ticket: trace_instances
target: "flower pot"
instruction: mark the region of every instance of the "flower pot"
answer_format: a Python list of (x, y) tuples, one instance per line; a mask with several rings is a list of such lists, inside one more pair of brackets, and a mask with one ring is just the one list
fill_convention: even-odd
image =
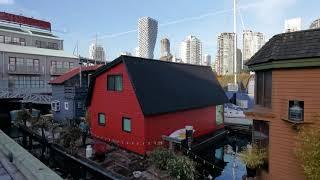
[(256, 177), (256, 168), (250, 168), (246, 166), (247, 176), (248, 177)]

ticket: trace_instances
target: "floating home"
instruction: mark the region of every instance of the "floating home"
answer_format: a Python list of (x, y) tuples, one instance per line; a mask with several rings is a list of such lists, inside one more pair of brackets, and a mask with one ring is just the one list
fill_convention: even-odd
[(162, 135), (168, 136), (177, 130), (185, 128), (185, 126), (193, 126), (195, 137), (211, 133), (223, 127), (223, 104), (227, 102), (227, 98), (217, 79), (215, 74), (209, 66), (203, 66), (168, 62), (129, 56), (121, 56), (98, 70), (92, 77), (88, 94), (87, 105), (90, 113), (91, 125), (91, 134), (96, 137), (105, 141), (111, 141), (126, 149), (140, 154), (144, 154), (159, 146), (164, 146)]

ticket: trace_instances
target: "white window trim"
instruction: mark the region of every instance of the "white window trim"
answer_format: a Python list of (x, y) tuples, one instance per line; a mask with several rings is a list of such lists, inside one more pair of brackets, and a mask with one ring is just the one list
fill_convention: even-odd
[(56, 100), (55, 100), (51, 102), (51, 110), (56, 112), (60, 111), (60, 101)]
[(64, 102), (64, 108), (65, 110), (69, 110), (69, 103), (68, 102)]

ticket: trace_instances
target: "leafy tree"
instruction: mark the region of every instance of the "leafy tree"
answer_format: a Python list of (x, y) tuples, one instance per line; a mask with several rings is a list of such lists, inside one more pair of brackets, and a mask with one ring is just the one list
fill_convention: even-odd
[[(27, 126), (27, 122), (30, 122), (32, 118), (32, 117), (31, 113), (27, 110), (25, 109), (23, 109), (19, 111), (18, 110), (15, 124), (18, 126), (25, 126), (25, 127)], [(27, 144), (27, 137), (23, 132), (23, 138), (22, 143), (25, 148)]]
[(319, 180), (320, 178), (320, 129), (318, 128), (305, 127), (300, 130), (298, 135), (297, 137), (298, 141), (296, 149), (296, 153), (297, 157), (301, 160), (304, 171), (308, 179), (313, 180)]
[(23, 109), (17, 112), (17, 114), (16, 121), (17, 125), (22, 125), (26, 126), (28, 121), (29, 122), (30, 122), (32, 118), (32, 117), (31, 113), (27, 110), (25, 109)]
[(46, 139), (45, 132), (46, 131), (48, 131), (52, 123), (50, 122), (52, 122), (50, 118), (51, 117), (44, 116), (40, 116), (37, 118), (33, 118), (31, 122), (32, 128), (35, 129), (41, 129), (41, 134), (42, 138)]
[(76, 126), (72, 126), (65, 128), (60, 134), (59, 142), (57, 142), (68, 150), (70, 154), (76, 154), (78, 148), (77, 143), (77, 142), (81, 136), (81, 129)]

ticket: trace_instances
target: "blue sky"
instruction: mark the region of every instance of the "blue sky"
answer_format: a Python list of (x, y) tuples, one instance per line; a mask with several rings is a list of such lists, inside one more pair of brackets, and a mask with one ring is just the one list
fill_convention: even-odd
[[(122, 51), (134, 52), (134, 48), (137, 47), (137, 33), (136, 31), (138, 18), (144, 16), (149, 16), (159, 21), (159, 26), (157, 42), (155, 50), (155, 57), (159, 58), (160, 44), (159, 42), (162, 37), (168, 37), (171, 42), (171, 50), (173, 54), (179, 54), (179, 47), (180, 43), (187, 35), (195, 35), (203, 42), (203, 53), (215, 56), (216, 52), (216, 39), (220, 32), (231, 32), (233, 28), (232, 10), (233, 0), (0, 0), (0, 11), (4, 11), (8, 12), (21, 14), (50, 21), (53, 27), (54, 33), (64, 39), (64, 49), (72, 53), (78, 41), (80, 54), (84, 56), (88, 56), (88, 48), (90, 43), (94, 41), (96, 34), (98, 35), (98, 42), (104, 46), (107, 52), (107, 56), (109, 60), (113, 59), (119, 55)], [(297, 17), (302, 17), (303, 28), (307, 28), (313, 20), (320, 17), (319, 8), (320, 4), (320, 0), (238, 0), (238, 5), (242, 16), (243, 22), (241, 22), (239, 12), (237, 25), (239, 38), (238, 44), (241, 48), (241, 33), (244, 28), (265, 33), (267, 38), (283, 31), (285, 19)]]

